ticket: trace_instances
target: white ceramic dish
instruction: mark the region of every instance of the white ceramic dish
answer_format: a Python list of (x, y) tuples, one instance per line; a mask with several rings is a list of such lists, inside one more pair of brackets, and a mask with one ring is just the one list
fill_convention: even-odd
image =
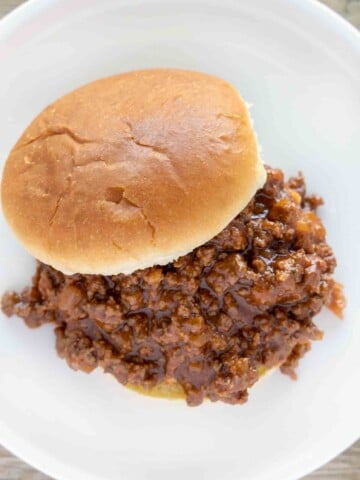
[[(31, 332), (19, 320), (0, 317), (0, 443), (30, 463), (59, 480), (140, 480), (195, 479), (291, 480), (310, 472), (350, 445), (359, 436), (360, 305), (359, 216), (360, 141), (359, 126), (360, 39), (355, 30), (320, 4), (307, 0), (221, 0), (101, 0), (33, 0), (21, 7), (0, 23), (1, 163), (27, 123), (47, 104), (62, 94), (85, 82), (114, 73), (142, 67), (159, 66), (184, 67), (217, 74), (233, 82), (254, 106), (252, 110), (266, 162), (293, 174), (300, 169), (305, 173), (310, 190), (325, 196), (326, 205), (321, 212), (328, 229), (328, 236), (340, 262), (336, 277), (345, 284), (348, 301), (345, 321), (340, 321), (326, 311), (318, 316), (318, 324), (327, 332), (324, 341), (317, 344), (301, 363), (298, 383), (276, 372), (250, 393), (250, 403), (239, 407), (207, 403), (193, 410), (181, 403), (145, 398), (123, 388), (110, 377), (98, 372), (89, 376), (71, 371), (55, 354), (52, 329), (48, 326)], [(1, 217), (0, 292), (27, 284), (33, 269), (33, 262), (16, 242)]]

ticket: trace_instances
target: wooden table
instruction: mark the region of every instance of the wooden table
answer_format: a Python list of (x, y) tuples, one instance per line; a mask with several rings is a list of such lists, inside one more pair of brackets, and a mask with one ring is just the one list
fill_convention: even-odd
[[(302, 480), (360, 480), (360, 440), (355, 445), (329, 463), (312, 474)], [(37, 471), (12, 455), (0, 446), (0, 480), (49, 480), (49, 477)], [(338, 12), (359, 28), (360, 28), (360, 0), (321, 0), (326, 4)], [(0, 18), (10, 11), (18, 5), (24, 2), (24, 0), (0, 0)]]

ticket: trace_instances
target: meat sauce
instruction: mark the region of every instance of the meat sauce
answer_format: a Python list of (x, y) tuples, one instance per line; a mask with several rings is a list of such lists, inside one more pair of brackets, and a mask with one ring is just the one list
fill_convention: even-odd
[(340, 317), (344, 304), (342, 290), (332, 276), (337, 261), (325, 237), (325, 229), (315, 210), (323, 202), (319, 196), (306, 197), (304, 178), (300, 175), (285, 182), (282, 171), (267, 167), (267, 182), (244, 210), (218, 235), (190, 253), (169, 264), (136, 271), (130, 275), (101, 276), (97, 275), (65, 275), (44, 264), (39, 264), (31, 286), (19, 294), (12, 292), (3, 295), (2, 309), (9, 316), (15, 314), (23, 318), (29, 328), (50, 322), (55, 324), (57, 351), (72, 368), (90, 372), (98, 366), (115, 376), (121, 383), (148, 388), (167, 382), (181, 384), (189, 405), (198, 405), (206, 398), (234, 404), (246, 402), (248, 389), (256, 382), (263, 371), (279, 366), (284, 373), (295, 376), (294, 370), (299, 360), (310, 347), (311, 341), (322, 339), (322, 333), (313, 322), (313, 318), (325, 304)]

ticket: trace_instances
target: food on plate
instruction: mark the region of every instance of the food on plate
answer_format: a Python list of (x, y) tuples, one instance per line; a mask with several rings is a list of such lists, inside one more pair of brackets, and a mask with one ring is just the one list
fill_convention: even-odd
[(14, 292), (3, 294), (2, 309), (8, 315), (18, 314), (32, 328), (51, 321), (55, 326), (57, 352), (72, 368), (90, 372), (98, 366), (113, 375), (122, 383), (138, 391), (165, 397), (185, 397), (189, 405), (199, 405), (205, 398), (241, 404), (247, 399), (247, 391), (265, 372), (278, 366), (292, 377), (299, 359), (322, 334), (313, 322), (313, 317), (326, 305), (340, 316), (344, 305), (342, 290), (332, 277), (337, 262), (325, 236), (325, 229), (315, 210), (323, 202), (319, 196), (307, 196), (302, 174), (285, 181), (283, 171), (263, 166), (247, 107), (234, 87), (222, 79), (202, 73), (172, 69), (154, 69), (131, 72), (103, 79), (84, 86), (60, 99), (43, 111), (24, 132), (7, 159), (2, 180), (2, 204), (6, 219), (20, 242), (39, 261), (32, 285), (19, 294)]

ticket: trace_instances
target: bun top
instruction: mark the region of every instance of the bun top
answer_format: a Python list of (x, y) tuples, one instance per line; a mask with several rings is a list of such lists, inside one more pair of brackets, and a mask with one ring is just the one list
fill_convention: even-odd
[(126, 73), (95, 81), (66, 95), (45, 109), (27, 128), (9, 155), (4, 170), (2, 182), (2, 205), (7, 221), (24, 247), (38, 259), (65, 273), (102, 274), (127, 273), (157, 264), (166, 264), (209, 240), (223, 229), (247, 204), (264, 182), (266, 174), (258, 153), (256, 140), (246, 106), (233, 86), (221, 79), (207, 74), (173, 69), (154, 69)]

